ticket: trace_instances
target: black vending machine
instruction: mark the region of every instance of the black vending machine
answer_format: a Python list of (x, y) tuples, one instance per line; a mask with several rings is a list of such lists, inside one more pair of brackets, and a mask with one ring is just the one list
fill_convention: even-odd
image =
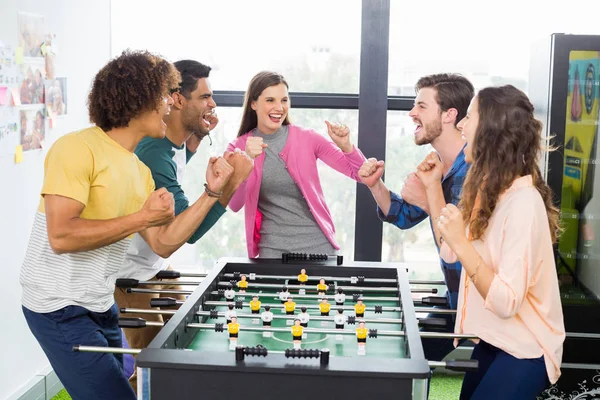
[(555, 195), (555, 202), (561, 211), (561, 223), (564, 230), (556, 246), (556, 260), (567, 336), (564, 347), (562, 375), (558, 383), (545, 392), (540, 399), (600, 399), (600, 173), (596, 174), (596, 165), (600, 162), (598, 137), (600, 93), (600, 36), (555, 34), (533, 46), (530, 63), (529, 96), (536, 108), (537, 116), (544, 124), (544, 134), (552, 139), (551, 143), (556, 149), (547, 153), (542, 161), (547, 180)]

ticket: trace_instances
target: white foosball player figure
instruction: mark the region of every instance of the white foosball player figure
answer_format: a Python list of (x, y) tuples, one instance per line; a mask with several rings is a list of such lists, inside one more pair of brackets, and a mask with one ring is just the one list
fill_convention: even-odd
[(224, 296), (227, 301), (231, 301), (234, 300), (236, 293), (233, 289), (233, 288), (232, 284), (229, 284), (227, 288), (224, 292)]
[(337, 306), (341, 306), (344, 304), (346, 296), (344, 293), (342, 288), (341, 287), (337, 289), (337, 293), (334, 295), (334, 299)]
[(233, 303), (229, 303), (228, 305), (228, 309), (229, 310), (225, 311), (225, 316), (227, 324), (231, 323), (232, 317), (236, 317), (236, 312), (234, 309), (234, 305)]
[[(273, 318), (273, 314), (270, 310), (270, 305), (269, 307), (268, 305), (264, 307), (264, 310), (261, 315), (261, 319), (263, 323), (263, 327), (271, 327), (272, 322)], [(263, 337), (270, 337), (272, 336), (272, 332), (263, 332)]]
[[(335, 329), (338, 329), (343, 330), (345, 324), (347, 320), (347, 317), (342, 313), (344, 313), (344, 309), (343, 308), (339, 308), (338, 310), (338, 314), (334, 316)], [(339, 334), (336, 335), (336, 340), (338, 341), (342, 341), (343, 339), (343, 335)]]
[(279, 291), (278, 296), (282, 304), (283, 304), (288, 301), (287, 300), (290, 295), (290, 294), (287, 287), (285, 285), (280, 292)]
[[(310, 317), (308, 313), (307, 312), (307, 308), (303, 306), (302, 308), (301, 306), (301, 313), (297, 316), (300, 321), (300, 325), (305, 328), (307, 328)], [(307, 333), (303, 333), (302, 338), (305, 339), (307, 338)]]

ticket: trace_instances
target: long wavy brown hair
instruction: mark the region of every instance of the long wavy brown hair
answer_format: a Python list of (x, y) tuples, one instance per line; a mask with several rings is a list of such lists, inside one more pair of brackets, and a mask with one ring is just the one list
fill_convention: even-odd
[[(538, 161), (542, 151), (542, 123), (534, 118), (534, 107), (524, 93), (511, 85), (499, 87), (490, 87), (480, 90), (476, 98), (479, 109), (479, 120), (472, 146), (472, 163), (464, 183), (460, 206), (465, 224), (468, 225), (472, 240), (480, 239), (488, 226), (489, 220), (496, 207), (499, 196), (510, 187), (514, 180), (522, 176), (531, 175), (534, 185), (544, 200), (553, 242), (555, 242), (560, 232), (559, 222), (559, 211), (554, 205), (552, 199), (553, 195), (551, 190), (544, 180), (538, 165)], [(478, 193), (480, 197), (479, 209), (474, 210), (476, 200)]]

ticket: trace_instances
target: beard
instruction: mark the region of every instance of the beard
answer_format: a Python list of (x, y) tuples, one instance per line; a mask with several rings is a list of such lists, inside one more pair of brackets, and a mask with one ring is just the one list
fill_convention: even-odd
[(210, 132), (208, 128), (203, 125), (202, 121), (201, 114), (197, 115), (185, 114), (182, 116), (184, 128), (188, 131), (191, 131), (194, 135), (201, 139), (208, 135)]
[(437, 120), (431, 123), (423, 125), (421, 130), (420, 135), (415, 135), (414, 140), (415, 144), (420, 146), (429, 144), (435, 140), (435, 139), (441, 135), (442, 131), (442, 126), (441, 121)]

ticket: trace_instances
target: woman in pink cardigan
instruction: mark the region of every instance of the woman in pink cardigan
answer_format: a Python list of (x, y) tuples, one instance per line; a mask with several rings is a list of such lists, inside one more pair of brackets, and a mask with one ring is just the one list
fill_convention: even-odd
[(245, 223), (248, 257), (279, 258), (285, 252), (300, 252), (318, 254), (335, 254), (340, 248), (335, 239), (335, 230), (330, 212), (325, 202), (317, 169), (317, 159), (321, 160), (330, 167), (359, 182), (358, 171), (365, 159), (364, 155), (349, 141), (349, 130), (346, 126), (333, 125), (326, 121), (331, 141), (313, 130), (291, 125), (288, 114), (290, 105), (287, 82), (280, 74), (264, 71), (257, 74), (251, 81), (247, 90), (242, 119), (237, 139), (228, 145), (228, 151), (243, 150), (254, 160), (254, 169), (246, 181), (238, 189), (228, 205), (235, 213), (245, 206)]
[[(471, 357), (479, 361), (479, 371), (465, 374), (460, 399), (533, 399), (559, 378), (565, 332), (553, 247), (558, 235), (558, 209), (553, 205), (551, 190), (545, 182), (538, 166), (541, 149), (541, 123), (534, 118), (534, 108), (525, 94), (512, 86), (483, 88), (473, 99), (466, 116), (458, 125), (467, 141), (464, 158), (471, 165), (464, 184), (459, 209), (451, 204), (435, 206), (430, 202), (440, 201), (434, 197), (428, 198), (431, 210), (442, 210), (440, 215), (431, 215), (442, 243), (441, 256), (450, 263), (459, 259), (463, 266), (457, 311), (455, 332), (474, 334), (479, 338)], [(418, 168), (417, 174), (427, 188), (433, 180), (439, 179), (441, 166), (437, 157), (428, 157)]]

